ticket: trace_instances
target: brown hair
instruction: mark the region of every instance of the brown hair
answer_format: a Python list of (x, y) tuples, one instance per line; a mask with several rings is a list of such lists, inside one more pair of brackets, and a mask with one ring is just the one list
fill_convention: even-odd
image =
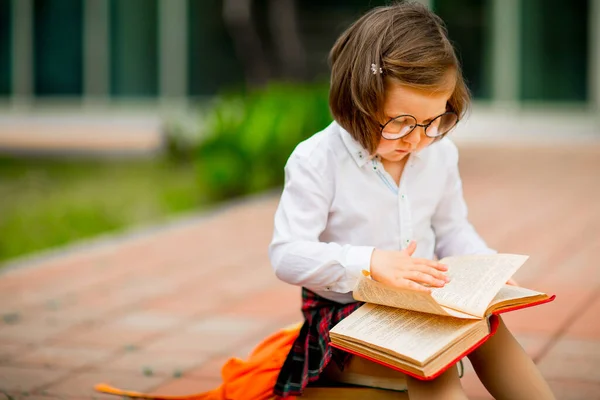
[[(447, 31), (441, 18), (419, 3), (401, 2), (390, 6), (374, 8), (354, 23), (338, 38), (329, 55), (331, 74), (329, 105), (334, 118), (346, 130), (368, 151), (374, 153), (380, 138), (380, 122), (383, 117), (384, 92), (386, 83), (395, 82), (418, 89), (436, 91), (448, 87), (448, 71), (454, 71), (454, 90), (448, 101), (448, 108), (462, 117), (466, 111), (470, 98), (455, 52), (447, 36)], [(371, 65), (375, 63), (375, 74)]]

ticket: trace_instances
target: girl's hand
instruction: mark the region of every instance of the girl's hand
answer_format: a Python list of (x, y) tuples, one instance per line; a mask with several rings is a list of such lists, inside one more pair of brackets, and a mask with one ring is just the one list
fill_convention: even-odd
[(514, 286), (519, 286), (519, 285), (515, 280), (511, 278), (512, 279), (509, 279), (506, 283), (506, 284)]
[(430, 293), (432, 290), (421, 284), (427, 284), (434, 287), (443, 287), (450, 279), (441, 271), (447, 271), (448, 267), (435, 261), (422, 258), (411, 258), (416, 248), (416, 242), (412, 241), (407, 248), (401, 251), (390, 251), (375, 249), (371, 258), (370, 271), (371, 275), (374, 280), (386, 285), (403, 289), (407, 289)]

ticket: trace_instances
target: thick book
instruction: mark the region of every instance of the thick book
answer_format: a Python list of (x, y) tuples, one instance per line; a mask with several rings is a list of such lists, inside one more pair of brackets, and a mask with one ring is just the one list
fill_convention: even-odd
[(446, 257), (439, 262), (447, 265), (450, 282), (441, 288), (431, 288), (431, 294), (388, 287), (365, 276), (361, 277), (353, 293), (355, 299), (366, 303), (335, 326), (330, 332), (332, 346), (390, 367), (422, 380), (434, 379), (458, 361), (481, 345), (495, 332), (498, 325), (498, 314), (550, 302), (556, 297), (522, 287), (506, 285), (507, 280), (527, 261), (527, 256), (507, 254)]

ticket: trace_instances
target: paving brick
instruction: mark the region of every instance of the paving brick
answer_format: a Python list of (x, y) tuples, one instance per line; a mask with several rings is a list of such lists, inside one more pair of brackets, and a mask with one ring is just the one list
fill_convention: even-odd
[(231, 357), (238, 358), (243, 360), (247, 360), (252, 352), (256, 347), (258, 341), (251, 339), (241, 343), (231, 349), (227, 354)]
[[(565, 251), (569, 243), (563, 239), (557, 240), (555, 231), (551, 228), (559, 224), (567, 231), (578, 228), (586, 216), (582, 211), (565, 221), (560, 210), (570, 203), (566, 200), (545, 200), (543, 205), (536, 205), (534, 209), (527, 208), (527, 214), (514, 216), (508, 224), (514, 224), (515, 230), (507, 234), (504, 240), (506, 246), (510, 246), (510, 252), (528, 254), (530, 258), (522, 270), (528, 277), (532, 277), (531, 272), (537, 273), (542, 272), (548, 273), (555, 269), (558, 261), (565, 258)], [(524, 278), (520, 273), (519, 277)]]
[(17, 343), (9, 341), (0, 341), (0, 363), (5, 363), (11, 360), (16, 356), (26, 351), (29, 351), (31, 347), (22, 343)]
[(548, 383), (557, 399), (564, 400), (600, 400), (600, 383), (588, 382), (584, 382), (573, 380), (562, 380), (549, 379)]
[(46, 368), (53, 368), (72, 369), (92, 364), (108, 358), (111, 354), (112, 350), (92, 348), (88, 348), (59, 346), (50, 346), (46, 345), (25, 353), (19, 356), (13, 356), (11, 363), (18, 365), (28, 365)]
[(190, 371), (186, 372), (185, 376), (203, 378), (208, 379), (221, 380), (222, 378), (221, 372), (222, 368), (225, 364), (232, 356), (219, 356), (213, 357), (209, 359), (201, 365), (199, 367), (191, 369)]
[[(95, 285), (103, 282), (103, 279), (99, 279), (97, 274), (95, 275), (82, 276), (78, 270), (74, 269), (65, 279), (56, 280), (52, 279), (43, 279), (31, 282), (31, 281), (26, 282), (26, 286), (17, 289), (12, 292), (13, 298), (13, 305), (22, 306), (30, 306), (43, 304), (51, 300), (59, 299), (71, 294), (87, 290)], [(65, 288), (65, 281), (69, 281), (69, 285)]]
[(24, 391), (31, 392), (36, 389), (56, 381), (67, 376), (68, 372), (67, 370), (51, 370), (39, 368), (8, 366), (0, 366), (0, 390), (9, 392), (14, 391)]
[[(13, 400), (65, 400), (64, 397), (57, 396), (53, 396), (37, 394), (32, 394), (28, 392), (23, 392), (15, 394), (10, 394)], [(88, 396), (69, 396), (67, 400), (92, 400), (92, 397)], [(94, 396), (94, 400), (101, 400), (101, 398)], [(3, 397), (2, 400), (5, 400)], [(7, 397), (6, 400), (9, 400)], [(112, 396), (114, 400), (114, 396)]]
[(217, 301), (191, 301), (186, 298), (182, 298), (176, 295), (167, 295), (165, 296), (155, 297), (141, 302), (137, 307), (141, 311), (145, 311), (164, 315), (175, 316), (183, 318), (188, 318), (192, 316), (202, 314), (210, 311), (214, 311), (218, 303)]
[(70, 345), (75, 346), (88, 345), (91, 347), (96, 347), (114, 349), (123, 347), (129, 345), (135, 345), (150, 338), (160, 335), (156, 330), (150, 330), (131, 328), (117, 327), (113, 325), (103, 325), (95, 327), (77, 328), (72, 329), (50, 338), (47, 343), (57, 345)]
[(221, 384), (221, 380), (211, 379), (191, 378), (185, 377), (183, 378), (173, 379), (153, 390), (151, 394), (160, 395), (185, 395), (201, 393), (213, 390)]
[(212, 355), (227, 352), (236, 347), (239, 343), (244, 341), (245, 337), (241, 335), (231, 335), (215, 333), (206, 333), (202, 334), (194, 333), (175, 333), (175, 334), (158, 339), (147, 345), (143, 348), (151, 352), (160, 352), (187, 353), (205, 355)]
[(141, 348), (139, 351), (122, 353), (108, 361), (101, 364), (98, 368), (117, 371), (125, 371), (137, 373), (145, 371), (154, 375), (159, 375), (169, 377), (181, 376), (187, 371), (191, 370), (200, 365), (207, 359), (206, 355), (195, 353), (171, 352), (151, 352)]
[(177, 297), (178, 301), (186, 303), (189, 308), (201, 311), (209, 307), (214, 310), (220, 305), (224, 305), (229, 304), (236, 295), (237, 294), (221, 290), (220, 285), (213, 285), (213, 287), (203, 287), (195, 283), (192, 288), (187, 288), (185, 287), (181, 288)]
[[(142, 392), (148, 392), (162, 383), (165, 379), (164, 377), (150, 376), (146, 376), (141, 373), (126, 373), (119, 371), (104, 370), (100, 371), (75, 373), (57, 383), (44, 387), (44, 391), (51, 396), (68, 397), (72, 396), (99, 397), (94, 388), (95, 384), (104, 383), (125, 390), (130, 390)], [(118, 397), (112, 396), (114, 400)]]
[(598, 372), (600, 367), (600, 359), (596, 358), (580, 356), (580, 357), (571, 356), (563, 357), (550, 357), (545, 357), (539, 362), (538, 366), (543, 375), (547, 378), (558, 379), (566, 379), (579, 381), (600, 383), (600, 373)]
[(600, 358), (600, 337), (592, 339), (575, 339), (563, 336), (551, 345), (546, 355), (553, 355), (566, 356), (570, 355), (577, 356), (588, 356)]
[(530, 357), (535, 360), (539, 357), (541, 353), (546, 347), (549, 343), (552, 338), (548, 335), (543, 335), (525, 334), (522, 333), (514, 335), (517, 340)]
[(19, 321), (13, 324), (0, 324), (0, 340), (6, 340), (24, 344), (38, 344), (43, 342), (49, 338), (67, 330), (68, 326), (61, 325), (57, 325), (43, 319), (31, 319)]
[(565, 333), (566, 336), (573, 337), (594, 339), (600, 338), (600, 296), (597, 296), (595, 301), (585, 307), (583, 312), (579, 309), (574, 311), (577, 315), (577, 319), (569, 326)]
[(251, 335), (261, 330), (265, 325), (263, 321), (253, 318), (235, 318), (224, 316), (209, 316), (194, 323), (185, 329), (185, 332), (201, 334), (215, 334), (227, 336), (246, 336)]
[(65, 306), (55, 310), (48, 309), (41, 311), (36, 311), (35, 314), (39, 320), (45, 322), (51, 326), (61, 326), (67, 328), (78, 327), (76, 326), (84, 325), (83, 326), (97, 323), (102, 320), (108, 311), (106, 308), (100, 308), (76, 306)]
[(133, 328), (138, 329), (162, 331), (170, 329), (182, 323), (184, 319), (174, 316), (162, 315), (157, 313), (149, 312), (132, 312), (125, 314), (121, 317), (114, 320), (111, 325), (116, 327)]
[(81, 319), (85, 319), (86, 315), (89, 316), (88, 319), (98, 319), (110, 312), (113, 312), (136, 303), (140, 298), (136, 296), (132, 296), (128, 294), (114, 293), (108, 288), (104, 287), (92, 289), (83, 294), (79, 294), (76, 301), (62, 308), (62, 312), (77, 316)]
[(43, 321), (50, 326), (61, 326), (67, 328), (94, 326), (98, 324), (102, 317), (91, 312), (84, 312), (84, 310), (58, 310), (56, 311), (47, 311), (47, 312), (38, 314), (41, 321)]
[[(222, 302), (238, 299), (249, 299), (261, 293), (272, 285), (279, 283), (266, 265), (261, 268), (246, 269), (240, 259), (237, 264), (230, 265), (227, 272), (223, 271), (215, 271), (213, 280), (219, 284), (210, 284), (200, 285), (196, 283), (192, 284), (186, 297), (193, 301), (218, 300)], [(225, 275), (235, 276), (235, 279), (226, 279)]]
[(296, 314), (297, 319), (301, 320), (302, 316), (300, 311), (301, 301), (300, 289), (287, 285), (289, 287), (277, 285), (276, 287), (269, 288), (254, 296), (248, 298), (240, 299), (219, 308), (219, 311), (229, 315), (249, 317), (270, 320), (276, 320)]
[(550, 379), (565, 379), (571, 381), (594, 382), (600, 384), (600, 339), (594, 341), (588, 340), (578, 340), (566, 338), (561, 338), (544, 356), (538, 364), (540, 370), (544, 376)]
[(568, 316), (560, 316), (562, 317), (552, 319), (546, 318), (547, 314), (537, 309), (541, 307), (520, 310), (503, 314), (503, 319), (511, 333), (516, 334), (524, 333), (543, 334), (548, 334), (559, 331), (567, 317)]
[(556, 294), (556, 298), (553, 302), (546, 304), (503, 314), (503, 318), (512, 333), (538, 333), (549, 334), (559, 332), (577, 310), (585, 301), (591, 295), (592, 291), (587, 291), (571, 289), (549, 287), (548, 293)]
[[(597, 254), (600, 253), (600, 242), (598, 239), (600, 232), (595, 235), (590, 235), (590, 237), (580, 237), (580, 241), (576, 247), (572, 249), (572, 252), (567, 260), (561, 263), (555, 271), (550, 275), (546, 275), (541, 279), (540, 286), (547, 286), (574, 289), (584, 289), (597, 288), (600, 284), (600, 269), (597, 268), (596, 263)], [(598, 223), (600, 227), (600, 220)]]
[(78, 295), (77, 303), (71, 307), (77, 311), (87, 311), (100, 315), (116, 311), (125, 307), (134, 305), (139, 302), (146, 299), (169, 292), (173, 288), (169, 285), (163, 285), (159, 284), (154, 280), (149, 280), (137, 281), (133, 278), (124, 277), (123, 280), (114, 283), (109, 286), (101, 285), (87, 291)]

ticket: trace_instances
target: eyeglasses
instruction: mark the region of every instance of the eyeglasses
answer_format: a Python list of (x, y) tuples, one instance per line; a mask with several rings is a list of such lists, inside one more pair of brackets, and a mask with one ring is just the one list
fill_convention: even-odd
[(453, 128), (455, 127), (459, 120), (458, 115), (451, 111), (450, 111), (436, 117), (426, 124), (418, 124), (416, 118), (410, 115), (401, 115), (390, 120), (385, 124), (381, 125), (381, 135), (384, 139), (391, 140), (399, 139), (408, 135), (419, 126), (424, 128), (425, 135), (431, 138), (437, 138), (447, 133)]

